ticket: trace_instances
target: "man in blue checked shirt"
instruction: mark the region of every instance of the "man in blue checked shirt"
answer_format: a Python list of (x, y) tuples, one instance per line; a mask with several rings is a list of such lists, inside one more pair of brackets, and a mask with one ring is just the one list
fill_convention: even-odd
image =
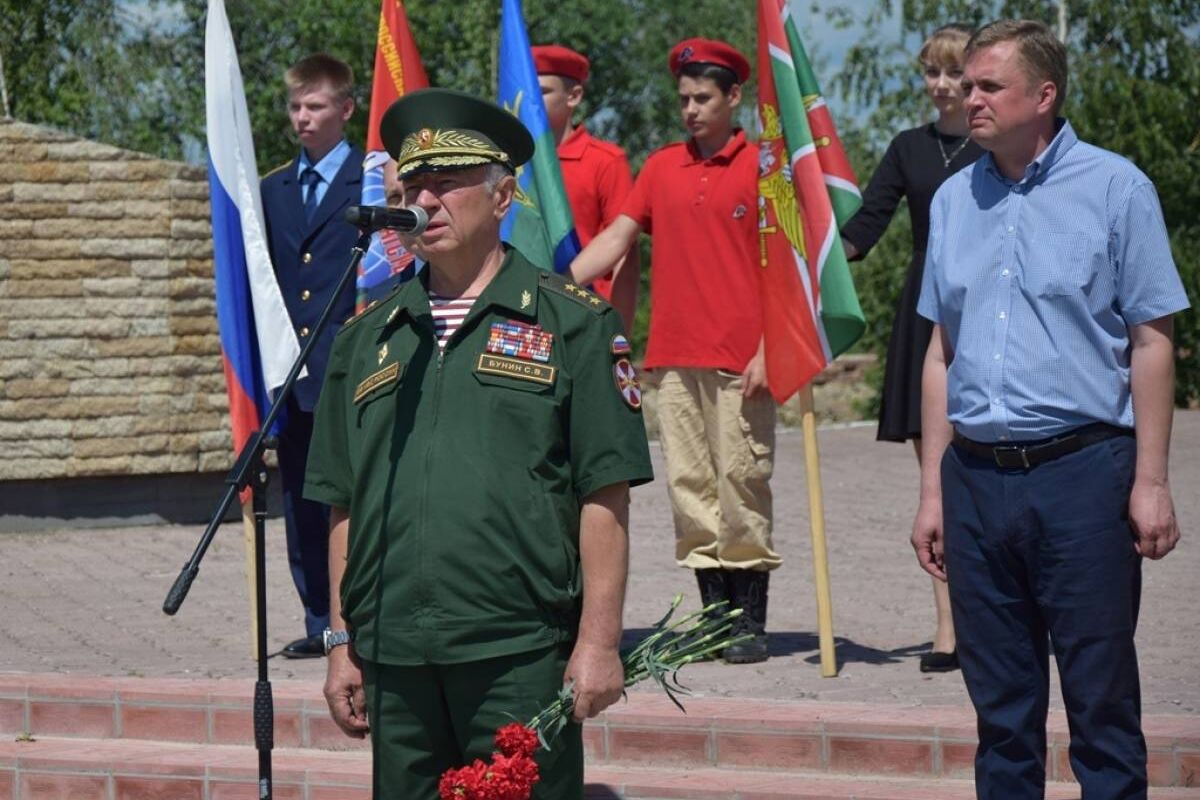
[(967, 45), (964, 84), (970, 136), (990, 154), (948, 179), (933, 198), (927, 265), (918, 310), (936, 325), (923, 373), (923, 467), (920, 504), (911, 539), (923, 569), (949, 583), (962, 671), (980, 722), (975, 781), (979, 798), (1041, 798), (1044, 793), (1049, 643), (1054, 649), (1071, 730), (1070, 764), (1087, 800), (1146, 797), (1146, 749), (1140, 723), (1140, 692), (1134, 641), (1141, 587), (1141, 560), (1165, 557), (1180, 539), (1166, 470), (1173, 406), (1172, 315), (1190, 306), (1171, 256), (1162, 214), (1152, 182), (1127, 160), (1078, 140), (1070, 124), (1058, 116), (1067, 90), (1067, 52), (1042, 23), (1003, 20), (981, 29)]

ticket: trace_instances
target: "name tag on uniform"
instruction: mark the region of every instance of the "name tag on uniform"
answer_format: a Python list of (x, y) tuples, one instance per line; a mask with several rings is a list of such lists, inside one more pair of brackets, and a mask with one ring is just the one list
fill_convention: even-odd
[(548, 365), (484, 353), (479, 355), (476, 370), (478, 372), (534, 382), (546, 385), (553, 385), (555, 381), (556, 368)]
[(400, 366), (399, 362), (394, 362), (368, 377), (358, 384), (352, 401), (356, 404), (376, 390), (397, 380), (400, 373)]

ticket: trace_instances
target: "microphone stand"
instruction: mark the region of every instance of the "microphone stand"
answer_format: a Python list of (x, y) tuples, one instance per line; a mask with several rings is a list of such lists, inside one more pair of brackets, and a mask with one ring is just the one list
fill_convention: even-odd
[(286, 403), (299, 374), (321, 334), (328, 324), (337, 300), (348, 287), (356, 273), (359, 263), (370, 244), (372, 232), (364, 228), (352, 250), (352, 257), (334, 292), (277, 394), (259, 430), (252, 433), (225, 479), (227, 488), (195, 550), (170, 589), (162, 608), (167, 615), (173, 615), (178, 611), (199, 571), (199, 565), (236, 495), (248, 485), (251, 489), (255, 534), (255, 577), (258, 678), (255, 686), (253, 712), (255, 740), (259, 764), (258, 797), (262, 800), (270, 800), (272, 795), (271, 752), (273, 748), (273, 697), (267, 671), (265, 540), (268, 474), (263, 461), (263, 453), (275, 443), (267, 434)]

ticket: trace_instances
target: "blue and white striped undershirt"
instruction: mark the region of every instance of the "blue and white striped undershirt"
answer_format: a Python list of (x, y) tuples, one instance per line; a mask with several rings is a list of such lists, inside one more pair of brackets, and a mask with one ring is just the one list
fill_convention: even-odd
[(439, 295), (429, 289), (428, 296), (439, 348), (444, 349), (447, 342), (462, 325), (478, 296), (450, 298)]

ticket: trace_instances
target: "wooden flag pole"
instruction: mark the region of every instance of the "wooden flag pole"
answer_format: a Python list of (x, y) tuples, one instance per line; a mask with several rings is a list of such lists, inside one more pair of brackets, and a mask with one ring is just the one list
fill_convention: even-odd
[(800, 391), (799, 398), (802, 421), (813, 555), (813, 566), (817, 598), (818, 630), (821, 665), (822, 677), (836, 677), (838, 672), (833, 633), (832, 606), (825, 533), (823, 504), (813, 396), (811, 382)]
[(257, 634), (257, 596), (255, 574), (255, 522), (252, 503), (248, 500), (242, 503), (242, 513), (244, 536), (245, 572), (248, 585), (248, 592), (250, 619), (250, 639), (251, 657), (253, 661), (258, 661)]

